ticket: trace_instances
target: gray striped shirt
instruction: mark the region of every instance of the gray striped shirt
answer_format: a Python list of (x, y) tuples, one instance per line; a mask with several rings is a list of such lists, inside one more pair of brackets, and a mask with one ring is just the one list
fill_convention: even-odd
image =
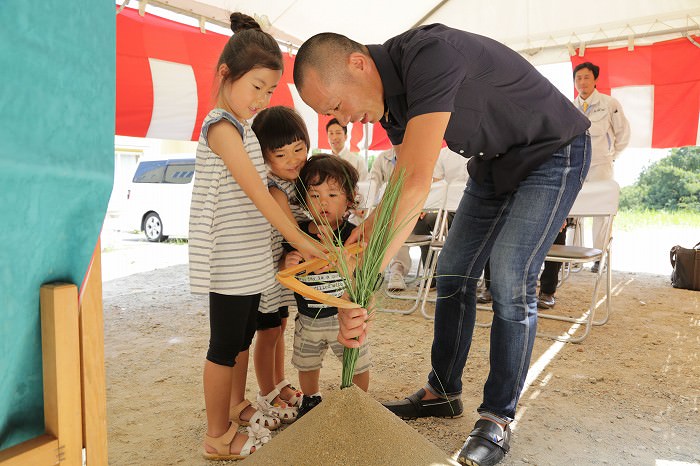
[[(269, 313), (276, 312), (281, 306), (296, 306), (296, 301), (293, 292), (285, 288), (277, 281), (274, 286), (263, 293), (261, 299), (259, 309), (260, 313)], [(296, 203), (296, 191), (294, 186), (294, 182), (282, 179), (272, 173), (268, 173), (268, 187), (275, 187), (286, 194), (289, 205), (297, 223), (304, 221), (308, 221), (310, 217), (302, 207)], [(280, 232), (274, 228), (272, 230), (272, 247), (273, 263), (277, 266), (284, 252), (282, 244), (284, 239)]]
[(240, 132), (245, 150), (257, 171), (262, 183), (266, 183), (267, 171), (257, 138), (247, 122), (240, 123), (229, 113), (221, 109), (214, 109), (208, 114), (203, 123), (197, 150), (189, 226), (189, 262), (191, 293), (202, 294), (213, 292), (229, 295), (248, 295), (261, 293), (275, 284), (271, 246), (271, 226), (232, 176), (221, 158), (208, 147), (207, 132), (211, 125), (224, 119), (234, 125)]

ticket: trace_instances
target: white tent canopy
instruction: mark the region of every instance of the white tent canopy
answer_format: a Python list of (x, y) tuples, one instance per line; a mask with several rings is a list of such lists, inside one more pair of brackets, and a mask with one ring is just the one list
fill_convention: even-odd
[(361, 43), (381, 43), (393, 36), (418, 25), (439, 22), (450, 26), (491, 37), (502, 42), (526, 56), (535, 64), (553, 63), (566, 61), (575, 48), (595, 45), (626, 46), (641, 45), (679, 37), (700, 31), (700, 0), (589, 0), (585, 3), (560, 0), (491, 0), (487, 2), (470, 0), (419, 0), (408, 2), (404, 0), (356, 0), (352, 1), (282, 0), (148, 0), (149, 4), (174, 10), (196, 18), (226, 27), (230, 12), (239, 11), (255, 16), (277, 38), (296, 46), (316, 33), (327, 31), (341, 33)]
[[(291, 50), (316, 33), (335, 30), (363, 43), (379, 43), (417, 25), (438, 22), (493, 37), (523, 54), (569, 98), (574, 98), (570, 65), (590, 59), (604, 66), (606, 71), (598, 87), (621, 102), (631, 123), (633, 136), (629, 147), (658, 148), (700, 145), (700, 131), (698, 97), (700, 90), (700, 39), (700, 0), (604, 0), (589, 0), (584, 10), (562, 0), (495, 0), (477, 3), (470, 0), (373, 1), (248, 0), (120, 0), (129, 6), (196, 27), (230, 35), (229, 16), (232, 11), (240, 11), (255, 16), (263, 27)], [(154, 97), (165, 85), (169, 90), (177, 81), (172, 73), (156, 73), (151, 59), (170, 62), (174, 59), (171, 49), (159, 53), (154, 46), (140, 47), (137, 36), (135, 49), (149, 52), (142, 59), (145, 64), (122, 76), (122, 107), (127, 109), (126, 100), (140, 97), (129, 86), (144, 90), (145, 101), (132, 105), (119, 122), (135, 127), (120, 126), (123, 135), (152, 135), (151, 129), (156, 128), (170, 135), (177, 126), (170, 120), (159, 121), (158, 103), (166, 102), (168, 111), (163, 114), (170, 119), (174, 114), (171, 107), (180, 105), (195, 116), (198, 109), (199, 86), (190, 78), (183, 89), (178, 88), (165, 99), (151, 98), (145, 80), (153, 80)], [(283, 89), (288, 89), (286, 100), (280, 96), (275, 104), (293, 105), (302, 115), (311, 130), (313, 147), (324, 147), (325, 136), (317, 114), (302, 102), (290, 80)], [(360, 150), (382, 149), (387, 140), (367, 126), (361, 129), (352, 127), (351, 139)], [(191, 73), (192, 65), (185, 53), (172, 67)], [(122, 50), (122, 68), (134, 63), (133, 53)], [(196, 121), (191, 118), (186, 122), (187, 133), (195, 134)]]

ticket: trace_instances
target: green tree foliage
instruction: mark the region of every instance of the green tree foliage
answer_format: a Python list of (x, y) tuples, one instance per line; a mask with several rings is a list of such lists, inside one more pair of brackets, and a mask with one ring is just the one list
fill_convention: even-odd
[(684, 210), (691, 210), (700, 211), (700, 147), (690, 146), (671, 150), (670, 155), (644, 169), (634, 185), (623, 188), (621, 192), (620, 209)]

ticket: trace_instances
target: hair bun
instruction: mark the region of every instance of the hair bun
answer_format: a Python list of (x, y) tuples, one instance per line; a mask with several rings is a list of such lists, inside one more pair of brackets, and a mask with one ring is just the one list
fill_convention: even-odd
[(257, 21), (253, 17), (239, 12), (235, 12), (230, 15), (231, 30), (235, 33), (248, 29), (250, 29), (262, 31), (261, 27)]

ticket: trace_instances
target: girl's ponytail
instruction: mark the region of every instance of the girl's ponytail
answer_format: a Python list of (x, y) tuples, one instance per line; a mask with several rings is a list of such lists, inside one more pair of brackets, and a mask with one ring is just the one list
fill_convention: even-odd
[(271, 35), (263, 31), (257, 21), (248, 15), (238, 12), (230, 14), (231, 28), (234, 34), (227, 42), (220, 56), (217, 66), (217, 71), (223, 63), (227, 66), (228, 72), (224, 74), (219, 90), (220, 91), (225, 83), (235, 81), (254, 68), (264, 68), (274, 70), (283, 70), (283, 60), (281, 51), (277, 42)]
[(261, 27), (257, 21), (253, 17), (239, 12), (235, 12), (230, 15), (231, 30), (235, 33), (245, 30), (250, 29), (255, 30), (262, 31)]

